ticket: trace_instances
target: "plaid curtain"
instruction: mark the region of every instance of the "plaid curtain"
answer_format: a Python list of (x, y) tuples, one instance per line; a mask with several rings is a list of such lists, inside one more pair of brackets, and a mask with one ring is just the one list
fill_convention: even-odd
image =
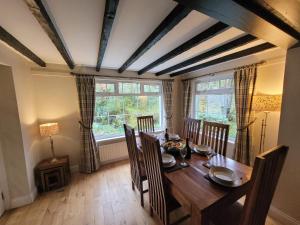
[(192, 91), (191, 84), (192, 86), (192, 81), (190, 80), (183, 80), (185, 81), (181, 81), (183, 82), (184, 94), (183, 99), (184, 97), (183, 114), (184, 118), (190, 117), (191, 100)]
[(250, 129), (253, 122), (251, 120), (251, 110), (254, 91), (256, 80), (257, 74), (257, 70), (256, 65), (246, 66), (248, 67), (237, 68), (234, 73), (235, 98), (236, 110), (236, 117), (237, 129), (235, 149), (234, 156), (236, 160), (240, 162), (245, 164), (250, 165), (251, 144), (251, 133)]
[(80, 172), (91, 173), (95, 171), (99, 168), (100, 164), (100, 158), (99, 151), (97, 147), (95, 139), (92, 128), (93, 124), (95, 105), (95, 80), (94, 76), (86, 75), (76, 75), (76, 83), (78, 94), (79, 103), (80, 109), (81, 121), (79, 121), (81, 126), (80, 130), (81, 138), (81, 151)]
[(173, 131), (172, 124), (172, 95), (173, 85), (173, 81), (167, 80), (163, 80), (162, 83), (163, 94), (164, 104), (166, 124), (166, 128), (167, 128), (171, 131)]

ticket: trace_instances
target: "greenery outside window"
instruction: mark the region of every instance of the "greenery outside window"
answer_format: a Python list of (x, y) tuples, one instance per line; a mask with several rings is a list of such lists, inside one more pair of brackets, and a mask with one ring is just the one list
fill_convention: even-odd
[(233, 141), (235, 140), (236, 132), (236, 112), (235, 107), (234, 88), (234, 84), (233, 75), (228, 75), (206, 77), (202, 78), (196, 81), (195, 86), (194, 111), (195, 118), (203, 120), (218, 122), (228, 124), (230, 125), (229, 139)]
[(155, 130), (162, 130), (162, 118), (163, 114), (162, 97), (162, 89), (160, 81), (148, 81), (118, 80), (106, 80), (98, 79), (96, 82), (96, 97), (95, 114), (93, 127), (93, 131), (97, 139), (106, 139), (116, 137), (124, 136), (123, 124), (126, 123), (128, 124), (137, 130), (137, 123), (136, 116), (152, 115), (154, 116), (155, 126)]

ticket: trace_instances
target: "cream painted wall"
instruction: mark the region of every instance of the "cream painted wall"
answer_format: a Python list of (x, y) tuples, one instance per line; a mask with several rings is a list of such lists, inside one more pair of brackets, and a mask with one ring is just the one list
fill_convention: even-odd
[[(282, 94), (283, 86), (284, 74), (285, 62), (285, 58), (281, 58), (269, 62), (258, 67), (257, 74), (257, 80), (255, 90), (255, 94), (259, 94), (259, 93), (263, 94), (274, 95)], [(277, 145), (278, 134), (279, 130), (279, 126), (280, 112), (271, 112), (268, 116), (266, 133), (265, 144), (265, 151)], [(253, 151), (252, 160), (257, 155), (259, 151), (259, 147), (261, 130), (261, 122), (265, 115), (263, 112), (259, 112), (254, 115), (257, 119), (253, 126), (253, 147), (254, 153)]]
[(273, 205), (284, 213), (286, 218), (288, 218), (291, 224), (300, 224), (300, 168), (299, 164), (300, 154), (300, 119), (299, 121), (300, 109), (299, 99), (300, 93), (300, 65), (299, 61), (300, 55), (300, 48), (289, 49), (287, 55), (285, 73), (282, 109), (281, 113), (278, 143), (286, 145), (290, 147), (287, 157), (279, 182), (274, 199)]
[[(35, 103), (36, 110), (39, 123), (50, 122), (59, 122), (60, 131), (59, 134), (53, 137), (55, 151), (57, 155), (70, 155), (70, 162), (72, 166), (77, 166), (79, 161), (80, 140), (78, 120), (80, 119), (75, 78), (69, 75), (62, 75), (58, 76), (52, 75), (31, 75), (34, 81)], [(50, 143), (48, 138), (41, 138), (41, 150), (42, 158), (46, 158), (51, 156), (50, 147)]]
[[(19, 154), (23, 153), (23, 159), (18, 162), (16, 168), (20, 165), (25, 164), (25, 168), (18, 168), (23, 171), (26, 171), (26, 175), (27, 183), (23, 180), (18, 180), (18, 170), (12, 176), (7, 178), (13, 180), (10, 187), (10, 191), (15, 188), (14, 194), (10, 196), (10, 207), (15, 207), (29, 203), (35, 198), (36, 193), (36, 189), (34, 181), (33, 169), (40, 159), (38, 143), (39, 145), (39, 139), (36, 114), (33, 95), (32, 80), (29, 61), (7, 46), (4, 43), (0, 42), (0, 64), (8, 66), (12, 68), (12, 73), (17, 102), (18, 112), (22, 137), (22, 143), (23, 147), (18, 148)], [(29, 191), (23, 191), (27, 189), (28, 187)]]

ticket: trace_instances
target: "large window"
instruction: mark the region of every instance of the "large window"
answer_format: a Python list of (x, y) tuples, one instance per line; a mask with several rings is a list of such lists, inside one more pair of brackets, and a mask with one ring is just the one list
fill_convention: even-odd
[(231, 125), (230, 126), (229, 136), (230, 140), (234, 140), (236, 133), (236, 118), (235, 105), (233, 81), (233, 75), (228, 75), (226, 76), (219, 76), (205, 77), (196, 81), (195, 88), (194, 111), (195, 117), (199, 119), (204, 120), (213, 121), (223, 123)]
[(93, 128), (94, 134), (98, 139), (102, 139), (120, 136), (124, 135), (123, 124), (126, 123), (135, 128), (137, 128), (136, 116), (153, 115), (155, 123), (155, 130), (162, 130), (162, 107), (161, 86), (161, 82), (139, 81), (122, 81), (98, 80), (96, 83), (96, 97), (95, 116)]

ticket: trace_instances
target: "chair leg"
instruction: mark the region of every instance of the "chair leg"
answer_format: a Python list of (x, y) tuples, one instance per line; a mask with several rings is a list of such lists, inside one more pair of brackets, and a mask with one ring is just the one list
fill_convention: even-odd
[(141, 206), (144, 207), (144, 198), (143, 194), (144, 194), (143, 188), (143, 184), (144, 183), (140, 182), (140, 195), (141, 201), (140, 199), (141, 203)]
[(132, 183), (132, 190), (135, 190), (135, 186), (133, 180)]
[(166, 225), (170, 225), (170, 215), (171, 214), (167, 213), (166, 218)]
[(153, 209), (150, 205), (150, 216), (153, 217)]

